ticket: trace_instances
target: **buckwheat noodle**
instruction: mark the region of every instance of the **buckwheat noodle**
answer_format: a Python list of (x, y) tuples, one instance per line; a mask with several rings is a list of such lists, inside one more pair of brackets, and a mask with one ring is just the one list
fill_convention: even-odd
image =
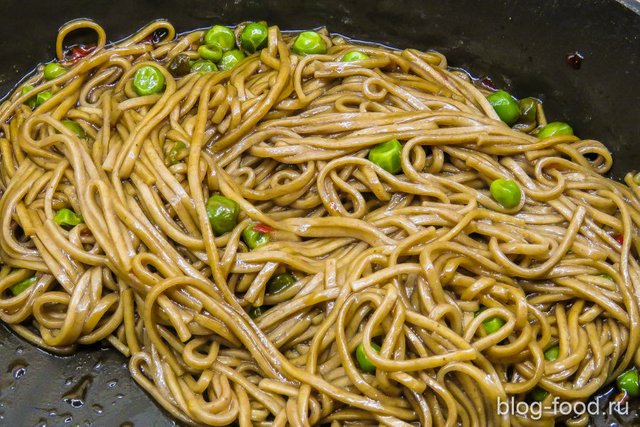
[[(291, 53), (292, 36), (269, 27), (268, 47), (228, 71), (172, 77), (165, 65), (178, 54), (193, 51), (204, 31), (196, 31), (177, 37), (171, 23), (157, 20), (123, 42), (109, 44), (100, 25), (81, 19), (61, 28), (56, 45), (58, 60), (70, 67), (66, 74), (46, 82), (40, 70), (27, 81), (36, 88), (27, 95), (15, 90), (0, 106), (1, 319), (22, 337), (52, 352), (68, 354), (78, 346), (106, 340), (127, 357), (132, 377), (171, 415), (186, 424), (260, 426), (311, 425), (540, 426), (532, 417), (498, 413), (498, 400), (524, 401), (536, 386), (572, 404), (586, 399), (639, 359), (639, 267), (633, 255), (640, 249), (636, 231), (640, 223), (640, 189), (630, 174), (620, 183), (602, 176), (612, 167), (612, 155), (601, 142), (563, 135), (542, 140), (502, 124), (481, 90), (465, 73), (450, 69), (442, 54), (355, 44), (322, 31), (329, 53), (302, 57)], [(218, 193), (239, 202), (242, 211), (238, 225), (230, 233), (214, 237), (205, 208), (207, 198)], [(370, 147), (393, 138), (403, 141), (401, 174), (393, 175), (365, 159)], [(152, 63), (162, 71), (168, 84), (160, 95), (135, 96), (130, 79), (139, 67)], [(96, 50), (74, 64), (64, 61), (65, 36), (76, 29), (91, 29), (98, 35)], [(524, 195), (519, 206), (507, 210), (491, 198), (487, 186), (498, 177), (517, 181)], [(240, 235), (251, 220), (273, 228), (269, 244), (249, 251)], [(297, 284), (273, 296), (264, 291), (269, 278), (285, 270), (293, 273)], [(69, 230), (53, 222), (54, 212), (65, 206), (82, 215), (84, 222)], [(359, 370), (352, 353), (361, 341), (377, 372), (369, 374)], [(188, 151), (180, 162), (168, 166), (164, 157), (175, 141), (185, 141)], [(14, 297), (8, 289), (36, 272), (36, 284)], [(25, 100), (46, 89), (54, 96), (32, 111)], [(504, 326), (488, 336), (481, 325), (491, 316), (504, 319)], [(61, 119), (75, 119), (88, 135), (82, 139), (63, 125)], [(370, 58), (347, 64), (338, 59), (355, 48)], [(558, 360), (545, 361), (544, 349), (558, 344)], [(246, 311), (259, 305), (272, 307), (254, 320)], [(148, 40), (161, 29), (167, 36), (156, 44)], [(542, 419), (551, 424), (556, 415), (546, 409)], [(571, 425), (586, 425), (587, 416), (570, 420)], [(542, 106), (538, 106), (538, 124), (546, 124)]]

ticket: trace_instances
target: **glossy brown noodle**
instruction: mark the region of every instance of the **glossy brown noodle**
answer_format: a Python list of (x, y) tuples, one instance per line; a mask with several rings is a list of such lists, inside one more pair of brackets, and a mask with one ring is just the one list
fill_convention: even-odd
[[(182, 422), (209, 425), (371, 425), (476, 426), (545, 425), (540, 421), (497, 413), (497, 400), (529, 401), (528, 394), (536, 385), (565, 401), (582, 402), (639, 358), (638, 265), (633, 256), (639, 246), (640, 189), (629, 175), (625, 185), (602, 176), (611, 168), (612, 156), (600, 142), (565, 135), (542, 140), (504, 125), (466, 74), (450, 70), (442, 54), (356, 45), (323, 32), (330, 47), (328, 54), (299, 57), (290, 53), (291, 38), (270, 27), (268, 47), (230, 71), (173, 78), (164, 66), (177, 54), (194, 48), (204, 33), (199, 30), (176, 38), (169, 22), (157, 21), (125, 41), (106, 46), (103, 29), (86, 21), (77, 21), (60, 30), (57, 53), (62, 61), (64, 38), (70, 30), (91, 26), (98, 34), (98, 49), (56, 80), (45, 82), (40, 71), (28, 81), (37, 89), (25, 96), (18, 89), (1, 106), (1, 225), (0, 317), (22, 337), (53, 352), (72, 352), (76, 345), (106, 340), (130, 359), (131, 374), (170, 414)], [(236, 200), (242, 206), (241, 221), (232, 232), (214, 238), (205, 209), (206, 199), (215, 192)], [(393, 138), (403, 141), (402, 174), (391, 175), (365, 159), (370, 147)], [(168, 80), (161, 95), (135, 97), (130, 80), (137, 68), (153, 62)], [(521, 205), (506, 211), (488, 193), (489, 182), (500, 177), (516, 180), (525, 192)], [(239, 237), (250, 219), (274, 227), (270, 244), (250, 252)], [(268, 278), (287, 269), (299, 282), (281, 294), (264, 294)], [(64, 206), (81, 213), (85, 222), (69, 231), (53, 223), (54, 212)], [(373, 376), (359, 371), (352, 353), (361, 341), (377, 370)], [(167, 167), (164, 156), (176, 141), (186, 141), (189, 152), (181, 162)], [(24, 103), (34, 92), (53, 89), (53, 98), (32, 111)], [(14, 298), (8, 288), (37, 271), (37, 284)], [(61, 125), (63, 117), (78, 121), (89, 136), (83, 140)], [(507, 323), (488, 337), (481, 322), (496, 315)], [(354, 63), (339, 62), (343, 54), (357, 48), (371, 59)], [(561, 352), (556, 362), (544, 361), (543, 351), (558, 343)], [(274, 306), (254, 322), (246, 311), (262, 305)], [(160, 28), (169, 33), (164, 42), (150, 44), (147, 37)], [(373, 340), (382, 344), (378, 355), (368, 343)], [(549, 426), (555, 416), (547, 410), (543, 418)], [(586, 425), (586, 415), (570, 424)], [(537, 121), (546, 123), (540, 106)]]

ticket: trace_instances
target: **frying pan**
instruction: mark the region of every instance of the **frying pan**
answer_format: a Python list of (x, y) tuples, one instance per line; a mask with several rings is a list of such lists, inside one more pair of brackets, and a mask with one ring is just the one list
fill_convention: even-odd
[[(543, 99), (548, 118), (570, 122), (579, 136), (602, 140), (614, 154), (613, 177), (619, 177), (628, 170), (639, 169), (640, 144), (640, 86), (638, 82), (640, 62), (640, 4), (635, 0), (536, 0), (449, 0), (353, 0), (59, 0), (55, 1), (1, 0), (0, 5), (0, 95), (7, 93), (34, 65), (53, 59), (56, 30), (60, 25), (74, 18), (89, 17), (103, 25), (112, 42), (132, 33), (153, 19), (167, 18), (181, 31), (218, 23), (233, 24), (248, 20), (264, 19), (285, 29), (305, 29), (326, 25), (330, 30), (359, 39), (377, 41), (391, 46), (438, 50), (448, 56), (451, 65), (467, 69), (477, 76), (490, 76), (497, 86), (506, 88), (517, 96), (534, 96)], [(106, 347), (82, 348), (77, 354), (67, 357), (51, 356), (16, 337), (3, 324), (0, 328), (0, 426), (121, 426), (166, 426), (177, 425), (130, 379), (124, 357)], [(640, 425), (639, 405), (636, 401), (626, 418), (600, 417), (594, 420), (594, 426)], [(585, 58), (579, 70), (567, 65), (566, 55), (578, 50)]]

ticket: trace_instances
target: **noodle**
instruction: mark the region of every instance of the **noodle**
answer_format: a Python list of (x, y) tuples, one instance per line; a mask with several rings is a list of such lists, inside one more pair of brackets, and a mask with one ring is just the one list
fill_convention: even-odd
[[(45, 82), (41, 70), (26, 82), (36, 87), (28, 95), (16, 90), (0, 106), (0, 219), (1, 223), (0, 318), (26, 339), (52, 352), (69, 353), (78, 345), (107, 340), (128, 358), (132, 378), (175, 418), (187, 424), (259, 426), (310, 425), (540, 426), (533, 415), (502, 414), (498, 401), (525, 401), (536, 387), (573, 404), (584, 401), (634, 363), (640, 364), (639, 269), (635, 256), (640, 247), (640, 188), (630, 174), (623, 184), (603, 177), (613, 164), (610, 152), (599, 142), (566, 135), (542, 139), (506, 126), (467, 75), (450, 69), (441, 54), (354, 44), (321, 31), (329, 48), (327, 54), (302, 56), (291, 53), (293, 38), (270, 26), (267, 47), (228, 71), (173, 77), (166, 65), (180, 53), (192, 54), (202, 30), (177, 37), (169, 22), (156, 21), (123, 42), (107, 45), (105, 32), (95, 23), (81, 19), (61, 28), (56, 46), (58, 60), (70, 68), (64, 75)], [(205, 205), (214, 193), (238, 202), (242, 214), (233, 230), (217, 237), (212, 230)], [(401, 174), (395, 175), (366, 159), (370, 148), (393, 138), (402, 141)], [(64, 39), (72, 31), (85, 28), (97, 32), (97, 48), (73, 65), (64, 55)], [(131, 86), (135, 71), (151, 63), (167, 79), (163, 93), (137, 97)], [(509, 210), (490, 197), (489, 184), (499, 178), (515, 180), (523, 190), (523, 201)], [(270, 229), (270, 242), (251, 251), (242, 240), (243, 230), (254, 221)], [(82, 223), (70, 229), (54, 223), (54, 213), (64, 207), (82, 215)], [(269, 280), (286, 271), (295, 275), (295, 283), (280, 293), (267, 292)], [(376, 373), (360, 370), (353, 354), (360, 342)], [(32, 110), (25, 104), (30, 97), (48, 89), (54, 96)], [(173, 165), (165, 160), (175, 141), (184, 141), (185, 150)], [(37, 272), (35, 284), (15, 296), (8, 290)], [(357, 48), (370, 58), (350, 64), (338, 59)], [(77, 121), (86, 137), (81, 137), (62, 124), (62, 118)], [(481, 326), (490, 319), (501, 319), (501, 329), (489, 334)], [(555, 344), (560, 349), (556, 361), (545, 360), (544, 351)], [(541, 417), (551, 426), (557, 415), (545, 408)], [(248, 313), (253, 307), (269, 308), (254, 320)], [(166, 39), (151, 44), (150, 37), (161, 29)], [(571, 425), (587, 425), (587, 418), (573, 419)], [(538, 124), (547, 124), (539, 105)]]

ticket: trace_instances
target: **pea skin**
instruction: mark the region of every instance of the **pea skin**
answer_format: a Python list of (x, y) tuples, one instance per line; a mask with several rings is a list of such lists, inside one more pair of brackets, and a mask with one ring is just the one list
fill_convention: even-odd
[(257, 23), (253, 22), (245, 26), (240, 35), (241, 46), (246, 52), (253, 53), (267, 46), (268, 38), (268, 27), (263, 23)]
[(208, 46), (217, 46), (224, 52), (228, 51), (236, 47), (235, 33), (229, 28), (224, 26), (219, 25), (215, 25), (209, 29), (206, 33), (204, 37), (204, 44)]
[(54, 218), (54, 222), (59, 225), (67, 227), (73, 227), (84, 222), (81, 216), (77, 214), (73, 211), (67, 208), (63, 208), (56, 212)]
[(561, 122), (552, 122), (549, 123), (539, 130), (538, 135), (537, 133), (538, 138), (543, 139), (555, 136), (568, 135), (573, 135), (574, 133), (572, 128), (567, 123)]
[(266, 292), (271, 295), (283, 292), (284, 291), (293, 285), (298, 281), (291, 274), (287, 273), (283, 273), (274, 277), (268, 282)]
[(394, 139), (389, 141), (379, 144), (370, 150), (368, 157), (370, 161), (390, 173), (397, 174), (402, 171), (401, 161), (402, 145), (397, 139)]
[(163, 91), (165, 86), (165, 78), (161, 71), (156, 66), (147, 65), (139, 68), (134, 75), (133, 86), (135, 92), (140, 96), (157, 94)]
[(352, 51), (347, 53), (342, 57), (341, 61), (344, 62), (354, 62), (368, 59), (370, 57), (369, 56), (359, 51)]
[(77, 136), (77, 137), (82, 138), (86, 138), (86, 133), (84, 129), (82, 128), (80, 124), (73, 120), (65, 119), (61, 121), (63, 125)]
[(619, 389), (624, 392), (628, 394), (629, 396), (636, 397), (640, 395), (640, 377), (637, 369), (633, 368), (626, 371), (619, 376), (616, 381)]
[(214, 72), (218, 70), (215, 64), (211, 61), (205, 59), (194, 62), (191, 67), (191, 73), (198, 73), (203, 74), (210, 73)]
[(242, 236), (243, 240), (248, 247), (253, 250), (268, 243), (270, 240), (269, 234), (259, 231), (254, 228), (256, 224), (251, 224), (243, 230)]
[(498, 179), (491, 183), (490, 190), (491, 196), (506, 209), (511, 209), (519, 205), (522, 197), (520, 188), (516, 182), (512, 180)]
[(294, 53), (300, 55), (323, 54), (327, 52), (327, 47), (325, 42), (321, 35), (314, 31), (305, 31), (298, 35), (294, 42), (293, 47)]
[(64, 67), (57, 63), (53, 62), (45, 65), (43, 72), (45, 80), (52, 80), (63, 75), (67, 73), (68, 70)]
[(502, 121), (509, 125), (514, 124), (520, 116), (520, 110), (517, 102), (510, 94), (503, 90), (499, 90), (487, 96), (487, 99), (494, 109), (495, 111)]
[(213, 232), (217, 237), (232, 230), (237, 225), (237, 221), (240, 210), (238, 203), (231, 199), (220, 195), (213, 195), (208, 200), (206, 204), (206, 209)]
[(221, 60), (219, 64), (219, 68), (224, 71), (232, 69), (238, 65), (246, 56), (242, 51), (235, 49), (237, 50), (232, 50), (224, 53)]
[[(372, 374), (376, 372), (376, 367), (370, 360), (366, 354), (362, 343), (360, 343), (356, 349), (356, 360), (359, 367), (361, 371)], [(373, 342), (369, 342), (371, 346), (377, 354), (380, 352), (380, 346)]]

